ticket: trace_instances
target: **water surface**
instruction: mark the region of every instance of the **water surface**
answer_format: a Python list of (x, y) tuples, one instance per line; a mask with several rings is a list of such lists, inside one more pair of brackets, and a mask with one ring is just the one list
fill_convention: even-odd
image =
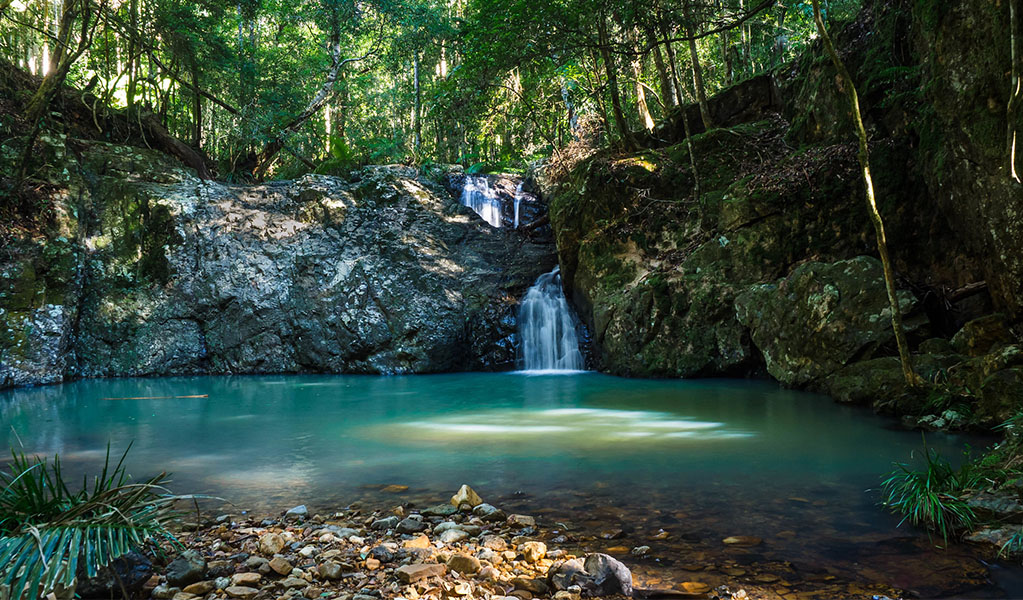
[[(896, 555), (920, 557), (943, 569), (919, 534), (903, 528), (877, 505), (879, 476), (921, 449), (921, 434), (891, 429), (889, 422), (860, 409), (836, 405), (826, 397), (783, 389), (769, 383), (725, 380), (630, 380), (595, 374), (512, 374), (507, 373), (387, 377), (355, 376), (263, 376), (93, 380), (0, 393), (0, 430), (8, 443), (40, 456), (60, 452), (70, 472), (84, 472), (100, 464), (108, 441), (117, 451), (134, 442), (127, 464), (135, 476), (173, 471), (173, 490), (218, 495), (244, 508), (278, 510), (300, 503), (327, 510), (353, 502), (441, 502), (462, 483), (471, 483), (487, 500), (540, 514), (586, 540), (583, 531), (602, 532), (627, 547), (648, 543), (663, 553), (662, 566), (703, 558), (721, 561), (721, 538), (731, 535), (759, 536), (766, 541), (754, 551), (758, 560), (800, 561), (849, 576), (926, 590), (926, 578), (892, 564), (882, 550), (897, 545)], [(928, 434), (928, 445), (957, 456), (969, 440), (956, 435)], [(376, 489), (392, 482), (411, 486), (401, 499), (383, 497)], [(940, 560), (972, 561), (955, 549)], [(655, 537), (665, 530), (676, 545)]]

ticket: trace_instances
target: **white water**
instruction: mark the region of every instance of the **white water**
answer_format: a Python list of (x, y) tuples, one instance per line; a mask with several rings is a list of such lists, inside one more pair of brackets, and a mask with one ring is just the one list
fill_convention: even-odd
[(461, 197), (461, 203), (470, 208), (493, 227), (501, 227), (501, 204), (495, 190), (490, 187), (488, 178), (480, 176), (468, 176), (465, 181)]
[(520, 355), (521, 367), (528, 371), (542, 370), (575, 371), (583, 369), (583, 359), (578, 347), (575, 323), (562, 289), (559, 268), (540, 276), (532, 287), (527, 291), (520, 308), (518, 322), (520, 341)]
[(515, 192), (514, 199), (514, 223), (513, 228), (517, 229), (519, 225), (520, 217), (520, 206), (522, 198), (523, 190), (522, 192), (523, 184), (520, 182), (517, 187)]

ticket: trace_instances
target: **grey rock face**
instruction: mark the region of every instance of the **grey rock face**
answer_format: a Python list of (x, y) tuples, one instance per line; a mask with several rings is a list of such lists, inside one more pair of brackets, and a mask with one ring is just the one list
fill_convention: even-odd
[[(0, 320), (16, 334), (22, 348), (7, 352), (0, 373), (0, 386), (52, 382), (75, 376), (104, 376), (268, 372), (410, 373), (511, 368), (514, 364), (515, 307), (535, 277), (554, 265), (553, 246), (509, 230), (491, 228), (459, 205), (444, 188), (403, 167), (369, 167), (344, 180), (320, 175), (256, 186), (235, 186), (200, 181), (155, 159), (149, 173), (135, 173), (132, 178), (110, 166), (124, 161), (124, 148), (95, 143), (86, 154), (86, 169), (102, 174), (88, 187), (93, 215), (74, 224), (84, 245), (73, 250), (67, 279), (82, 283), (60, 303), (20, 301), (15, 295), (26, 276), (13, 266), (0, 264), (16, 291), (0, 296)], [(15, 302), (19, 304), (16, 319), (9, 314)]]

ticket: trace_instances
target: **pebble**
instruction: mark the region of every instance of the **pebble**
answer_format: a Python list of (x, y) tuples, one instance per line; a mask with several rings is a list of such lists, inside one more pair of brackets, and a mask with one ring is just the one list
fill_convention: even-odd
[(460, 507), (467, 504), (469, 508), (473, 508), (483, 503), (482, 499), (470, 486), (463, 484), (457, 492), (453, 496), (449, 502), (455, 507)]
[(499, 552), (507, 549), (508, 547), (507, 541), (503, 537), (496, 535), (488, 535), (483, 537), (482, 543), (483, 547)]
[(291, 563), (282, 557), (275, 557), (268, 562), (268, 566), (279, 575), (285, 576), (291, 573), (293, 569), (293, 567)]
[(399, 521), (398, 517), (394, 516), (384, 518), (371, 522), (370, 529), (379, 531), (380, 530), (386, 530), (395, 528), (398, 525)]
[(372, 571), (378, 569), (381, 565), (381, 561), (377, 559), (371, 557), (366, 559), (365, 563), (367, 569)]
[(423, 510), (421, 514), (427, 517), (446, 517), (457, 513), (457, 508), (451, 504), (440, 504)]
[(332, 561), (328, 561), (318, 566), (318, 572), (321, 578), (332, 580), (337, 580), (342, 578), (342, 568), (340, 564)]
[(506, 523), (511, 526), (520, 528), (531, 527), (536, 527), (536, 521), (534, 517), (525, 515), (513, 514), (508, 516)]
[(445, 544), (450, 544), (459, 542), (469, 538), (469, 534), (461, 529), (450, 529), (445, 531), (438, 536), (438, 540)]
[(260, 537), (259, 542), (259, 550), (262, 554), (269, 555), (273, 555), (281, 552), (285, 545), (285, 540), (279, 534), (273, 533), (268, 533)]
[(174, 597), (174, 595), (182, 591), (180, 588), (175, 587), (165, 584), (161, 584), (152, 590), (152, 598), (159, 600), (169, 600)]
[(643, 545), (635, 547), (631, 550), (631, 554), (635, 556), (644, 556), (650, 553), (651, 549), (650, 546)]
[(229, 586), (225, 591), (230, 597), (244, 600), (248, 600), (256, 596), (259, 592), (259, 590), (254, 588), (243, 586)]
[(240, 573), (236, 574), (231, 577), (231, 582), (234, 586), (253, 587), (259, 584), (262, 577), (259, 573), (248, 572), (246, 573)]
[(481, 567), (481, 563), (479, 559), (475, 557), (462, 554), (454, 554), (447, 560), (447, 566), (453, 571), (461, 574), (472, 575), (480, 571)]
[(418, 564), (405, 565), (395, 570), (395, 575), (402, 581), (406, 583), (413, 583), (429, 577), (442, 576), (447, 572), (446, 566), (442, 564), (430, 563), (420, 563)]
[(185, 593), (199, 596), (204, 595), (216, 589), (215, 583), (212, 581), (203, 581), (186, 586), (182, 591)]
[(530, 541), (522, 544), (519, 548), (519, 550), (523, 555), (526, 561), (530, 563), (535, 563), (544, 558), (547, 551), (547, 547), (545, 543), (541, 542)]
[(755, 546), (762, 543), (762, 539), (757, 537), (749, 536), (728, 536), (721, 541), (725, 544), (746, 547)]
[(403, 542), (403, 547), (409, 549), (423, 549), (431, 547), (430, 539), (427, 535), (423, 534)]
[(289, 577), (283, 581), (282, 584), (286, 589), (303, 588), (308, 586), (308, 582), (303, 579), (296, 577)]

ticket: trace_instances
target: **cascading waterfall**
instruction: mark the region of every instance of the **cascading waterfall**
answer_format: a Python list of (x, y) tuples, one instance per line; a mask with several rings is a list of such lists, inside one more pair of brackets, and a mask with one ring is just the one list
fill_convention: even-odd
[(475, 176), (470, 176), (466, 178), (461, 197), (461, 203), (470, 208), (493, 227), (501, 227), (501, 204), (496, 192), (490, 185), (487, 177)]
[(517, 229), (519, 225), (520, 215), (520, 205), (522, 200), (523, 190), (523, 183), (520, 182), (516, 188), (514, 198), (514, 223), (513, 228)]
[(526, 294), (521, 304), (518, 321), (520, 344), (520, 366), (527, 371), (546, 370), (572, 371), (583, 369), (583, 359), (579, 348), (574, 319), (562, 290), (560, 270), (557, 266), (552, 272), (540, 276)]

